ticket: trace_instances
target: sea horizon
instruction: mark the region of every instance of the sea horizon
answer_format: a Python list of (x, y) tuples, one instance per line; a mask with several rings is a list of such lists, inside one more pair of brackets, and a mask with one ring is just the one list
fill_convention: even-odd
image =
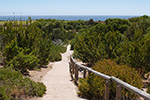
[(32, 20), (43, 19), (49, 19), (64, 20), (69, 20), (69, 21), (73, 20), (77, 21), (78, 20), (85, 20), (83, 21), (87, 20), (92, 19), (95, 21), (104, 21), (109, 18), (115, 18), (128, 19), (134, 17), (139, 17), (140, 15), (0, 15), (0, 21), (11, 20), (28, 20), (28, 17), (30, 16)]

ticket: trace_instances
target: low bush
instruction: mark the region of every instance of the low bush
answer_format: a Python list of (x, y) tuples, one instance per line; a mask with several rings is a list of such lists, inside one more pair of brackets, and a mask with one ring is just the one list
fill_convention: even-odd
[(57, 45), (54, 47), (54, 51), (55, 50), (59, 53), (65, 53), (67, 48), (61, 45)]
[(35, 82), (28, 78), (23, 78), (20, 72), (12, 70), (13, 69), (7, 69), (3, 68), (1, 69), (0, 70), (0, 100), (16, 100), (24, 98), (28, 96), (28, 97), (39, 96), (37, 97), (42, 97), (46, 91), (46, 88), (44, 84), (43, 83)]
[(62, 57), (61, 54), (54, 50), (53, 50), (50, 55), (50, 61), (52, 62), (57, 61), (61, 61)]
[(150, 84), (148, 84), (147, 89), (147, 93), (150, 93)]
[[(140, 89), (141, 89), (143, 85), (142, 83), (140, 74), (134, 69), (129, 67), (125, 65), (118, 65), (114, 62), (111, 60), (101, 60), (103, 61), (98, 61), (93, 67), (93, 69), (97, 71), (105, 74), (110, 76), (114, 76)], [(105, 87), (105, 80), (91, 73), (86, 79), (80, 79), (79, 84), (79, 93), (77, 93), (81, 96), (84, 96), (90, 99), (92, 98), (97, 99), (104, 99)], [(127, 99), (127, 98), (132, 100), (137, 96), (131, 92), (128, 91), (124, 89), (122, 89), (122, 99)], [(110, 99), (113, 100), (115, 99), (116, 89), (116, 83), (112, 82), (111, 82), (110, 87)]]
[(27, 69), (31, 69), (35, 68), (38, 64), (39, 63), (39, 59), (34, 55), (31, 53), (29, 55), (27, 54), (22, 53), (24, 52), (20, 52), (19, 54), (13, 57), (14, 58), (9, 61), (7, 66), (10, 66), (16, 70), (16, 71), (20, 71), (22, 73), (27, 72)]
[(50, 55), (50, 61), (52, 62), (57, 61), (59, 61), (63, 58), (62, 57), (60, 53), (65, 53), (66, 51), (66, 47), (65, 47), (61, 45), (53, 45)]

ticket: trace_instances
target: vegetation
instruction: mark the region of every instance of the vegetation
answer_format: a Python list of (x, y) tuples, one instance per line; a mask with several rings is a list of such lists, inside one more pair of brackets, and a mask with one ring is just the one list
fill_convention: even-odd
[[(150, 17), (149, 17), (145, 15), (144, 16), (127, 19), (108, 19), (103, 22), (98, 23), (93, 25), (87, 29), (87, 28), (80, 30), (79, 32), (71, 42), (71, 49), (74, 49), (74, 53), (73, 56), (83, 61), (84, 62), (88, 63), (89, 66), (93, 66), (92, 68), (98, 71), (108, 75), (113, 75), (126, 82), (141, 89), (142, 87), (141, 81), (141, 77), (144, 77), (144, 74), (150, 71), (150, 63), (149, 65), (150, 57), (150, 52), (149, 54), (150, 46), (149, 44), (150, 40), (149, 34), (150, 32)], [(97, 78), (95, 75), (91, 74), (85, 79), (81, 79), (79, 83), (79, 95), (84, 96), (91, 98), (102, 99), (104, 95), (104, 84), (102, 80)], [(123, 97), (121, 98), (128, 98), (133, 99), (134, 97), (135, 96), (131, 93), (125, 90), (123, 90)], [(113, 83), (111, 86), (111, 92), (112, 90), (111, 96), (113, 97), (115, 93), (114, 89), (115, 85)], [(104, 68), (100, 64), (104, 63), (105, 61)], [(137, 76), (133, 75), (136, 74)], [(111, 65), (113, 66), (108, 66)], [(128, 71), (130, 72), (125, 72)], [(134, 79), (129, 79), (132, 78)]]
[[(97, 71), (105, 74), (110, 76), (114, 76), (136, 87), (140, 89), (141, 89), (143, 85), (142, 83), (140, 74), (133, 68), (129, 67), (125, 65), (119, 65), (113, 61), (109, 59), (108, 60), (104, 59), (105, 60), (98, 61), (93, 67), (93, 69)], [(80, 79), (80, 82), (78, 87), (80, 92), (78, 93), (80, 96), (84, 96), (90, 99), (93, 99), (100, 100), (104, 99), (105, 93), (105, 80), (91, 73), (86, 79)], [(136, 95), (135, 94), (124, 89), (122, 89), (122, 98), (123, 100), (130, 99), (132, 100), (135, 99)], [(110, 87), (110, 98), (111, 100), (115, 100), (116, 92), (116, 84), (113, 82), (111, 82)]]
[(150, 71), (149, 61), (150, 59), (149, 55), (149, 51), (150, 45), (148, 45), (149, 40), (149, 36), (150, 18), (145, 16), (141, 16), (143, 17), (139, 17), (128, 19), (130, 20), (120, 19), (107, 19), (104, 23), (100, 23), (94, 26), (89, 29), (84, 30), (79, 34), (72, 41), (72, 48), (74, 48), (75, 52), (74, 51), (74, 56), (79, 58), (80, 59), (84, 62), (86, 62), (92, 65), (99, 60), (106, 59), (111, 59), (115, 60), (118, 64), (121, 63), (127, 64), (127, 65), (137, 69), (142, 73), (144, 73)]
[(150, 84), (149, 83), (147, 88), (148, 90), (147, 91), (150, 95)]
[(64, 27), (64, 23), (60, 21), (52, 20), (51, 19), (47, 20), (42, 19), (35, 22), (32, 22), (31, 18), (29, 16), (29, 20), (24, 22), (20, 21), (5, 21), (7, 22), (2, 25), (4, 26), (0, 26), (0, 39), (1, 37), (0, 44), (0, 58), (5, 58), (4, 61), (4, 68), (0, 70), (0, 99), (4, 100), (19, 99), (35, 96), (43, 96), (46, 90), (46, 87), (41, 83), (37, 83), (32, 81), (28, 78), (23, 78), (22, 74), (28, 74), (28, 70), (32, 70), (47, 64), (51, 61), (57, 61), (61, 60), (61, 54), (59, 53), (63, 53), (66, 51), (66, 47), (63, 46), (66, 44), (75, 36), (76, 32), (72, 30), (66, 30)]
[[(52, 34), (47, 31), (44, 31), (44, 29), (45, 25), (39, 27), (38, 21), (34, 23), (32, 23), (31, 17), (30, 20), (26, 22), (26, 26), (23, 26), (22, 23), (19, 23), (19, 27), (17, 21), (13, 23), (14, 22), (10, 21), (4, 24), (5, 25), (0, 28), (0, 36), (2, 40), (1, 41), (1, 51), (3, 55), (3, 57), (6, 57), (5, 62), (5, 67), (9, 67), (10, 66), (14, 68), (15, 70), (19, 71), (24, 74), (25, 73), (27, 72), (27, 69), (33, 69), (36, 67), (40, 66), (47, 65), (49, 61), (56, 61), (61, 60), (61, 56), (60, 54), (61, 52), (65, 52), (66, 47), (63, 47), (63, 41), (61, 41), (61, 44), (54, 44), (53, 39), (57, 42), (57, 39), (63, 39), (63, 37), (59, 37), (62, 35), (60, 34), (59, 36), (56, 32), (55, 34), (57, 35)], [(61, 23), (57, 22), (56, 23), (56, 29), (58, 28), (62, 29)], [(51, 29), (55, 30), (54, 28)], [(52, 38), (55, 37), (57, 38)]]
[[(84, 62), (88, 63), (89, 66), (94, 66), (93, 69), (94, 69), (108, 75), (112, 75), (117, 77), (124, 81), (129, 83), (139, 88), (142, 86), (141, 81), (140, 75), (143, 76), (145, 75), (143, 74), (150, 71), (150, 63), (149, 65), (150, 57), (150, 52), (149, 54), (150, 46), (149, 44), (150, 40), (150, 17), (144, 15), (144, 16), (127, 19), (108, 19), (103, 22), (100, 21), (96, 22), (91, 19), (87, 21), (77, 20), (79, 21), (66, 21), (51, 19), (40, 19), (33, 22), (30, 16), (28, 21), (6, 21), (0, 28), (0, 58), (5, 58), (5, 64), (3, 69), (0, 69), (3, 72), (8, 69), (8, 73), (11, 73), (9, 68), (13, 69), (12, 72), (17, 73), (22, 77), (20, 73), (24, 74), (28, 73), (28, 70), (32, 70), (36, 68), (36, 67), (40, 67), (48, 64), (48, 62), (57, 61), (61, 60), (61, 54), (59, 53), (64, 53), (66, 51), (66, 47), (64, 45), (71, 43), (71, 48), (74, 52), (73, 56), (80, 59)], [(87, 79), (80, 80), (79, 91), (80, 89), (80, 95), (85, 96), (91, 98), (103, 98), (104, 94), (102, 91), (104, 88), (103, 84), (99, 84), (104, 82), (103, 80), (99, 79), (94, 75), (90, 74)], [(20, 86), (22, 88), (17, 88), (19, 92), (13, 94), (11, 90), (7, 94), (7, 98), (5, 92), (7, 92), (7, 86), (1, 86), (0, 91), (1, 98), (7, 99), (14, 98), (19, 98), (20, 94), (24, 94), (30, 96), (42, 96), (45, 91), (44, 86), (40, 83), (36, 83), (31, 81), (27, 78), (20, 78), (24, 81), (27, 80), (27, 83), (33, 83), (32, 87), (37, 86), (35, 87), (41, 88), (40, 94), (36, 94), (38, 90), (36, 89), (30, 92), (23, 86), (27, 86), (24, 84)], [(123, 94), (123, 98), (132, 98), (135, 96), (133, 94), (125, 90), (122, 90)], [(113, 99), (115, 92), (114, 90), (115, 84), (111, 84), (112, 93), (111, 94)], [(11, 84), (11, 81), (9, 82), (5, 85)], [(21, 81), (19, 81), (18, 84), (22, 84)], [(27, 91), (30, 93), (23, 92), (21, 91)], [(15, 89), (16, 85), (11, 89)], [(99, 64), (104, 64), (104, 67)]]
[[(3, 25), (9, 21), (0, 21), (0, 25)], [(17, 21), (19, 25), (19, 23), (22, 23), (24, 25), (26, 25), (26, 21)], [(16, 21), (11, 21), (14, 23)], [(33, 22), (34, 22), (34, 21), (33, 20)]]
[(74, 38), (76, 34), (77, 33), (82, 29), (93, 26), (95, 22), (93, 20), (87, 21), (64, 21), (48, 19), (40, 19), (33, 22), (31, 18), (30, 16), (28, 21), (6, 21), (1, 24), (0, 29), (0, 56), (4, 61), (4, 68), (0, 70), (0, 78), (1, 76), (0, 85), (0, 99), (10, 100), (11, 99), (21, 99), (22, 97), (43, 96), (46, 90), (44, 85), (41, 83), (37, 83), (32, 81), (28, 78), (23, 78), (21, 74), (25, 74), (26, 75), (28, 74), (28, 70), (32, 70), (48, 64), (49, 62), (58, 61), (62, 59), (60, 53), (64, 53), (66, 51), (66, 47), (64, 45), (68, 44), (70, 40)]
[(44, 86), (43, 83), (35, 82), (31, 81), (31, 79), (27, 78), (23, 78), (20, 72), (9, 69), (1, 68), (0, 71), (0, 100), (15, 100), (22, 99), (28, 97), (40, 96), (41, 97), (43, 96), (46, 90), (45, 84)]

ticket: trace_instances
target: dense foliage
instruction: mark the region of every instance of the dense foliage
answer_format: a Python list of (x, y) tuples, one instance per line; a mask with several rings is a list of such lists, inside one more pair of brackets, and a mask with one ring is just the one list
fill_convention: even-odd
[(92, 65), (99, 60), (106, 59), (112, 59), (116, 61), (118, 63), (122, 63), (127, 64), (127, 65), (138, 69), (141, 73), (145, 72), (150, 71), (150, 67), (149, 60), (150, 62), (149, 50), (150, 46), (149, 43), (150, 39), (149, 35), (150, 31), (150, 18), (145, 16), (141, 16), (143, 17), (138, 17), (132, 18), (128, 20), (124, 19), (107, 19), (104, 23), (100, 23), (94, 26), (89, 29), (85, 29), (72, 40), (72, 50), (74, 47), (75, 54), (74, 52), (74, 57), (76, 57), (80, 59), (84, 62), (86, 62)]
[[(99, 61), (93, 66), (93, 69), (97, 71), (105, 74), (110, 76), (114, 76), (136, 87), (140, 89), (141, 89), (143, 85), (142, 84), (141, 77), (139, 73), (136, 70), (125, 65), (119, 65), (117, 64), (113, 61), (112, 60), (108, 60), (104, 59), (105, 60)], [(81, 92), (77, 93), (82, 96), (84, 96), (90, 99), (103, 100), (105, 95), (105, 80), (91, 73), (86, 79), (80, 79), (79, 87), (79, 91)], [(124, 89), (122, 89), (122, 99), (124, 100), (128, 99), (132, 100), (135, 99), (136, 95), (135, 94)], [(113, 82), (111, 82), (110, 87), (110, 98), (111, 100), (115, 100), (116, 92), (116, 84)]]
[[(1, 50), (3, 57), (6, 57), (5, 62), (5, 67), (9, 67), (10, 66), (14, 68), (15, 70), (20, 71), (21, 71), (21, 73), (27, 72), (27, 69), (33, 69), (38, 66), (47, 65), (49, 61), (56, 61), (61, 60), (61, 56), (60, 54), (61, 52), (65, 52), (66, 47), (63, 47), (63, 41), (60, 42), (62, 43), (57, 44), (57, 40), (55, 39), (64, 39), (64, 37), (59, 37), (62, 36), (59, 32), (49, 33), (51, 31), (48, 29), (44, 30), (46, 26), (39, 23), (44, 23), (44, 22), (39, 21), (32, 23), (31, 24), (32, 20), (30, 18), (30, 20), (26, 22), (26, 26), (21, 23), (22, 22), (18, 23), (18, 21), (15, 21), (14, 23), (11, 21), (8, 22), (4, 24), (5, 25), (0, 28), (0, 38), (2, 39), (1, 42)], [(53, 23), (50, 24), (54, 24), (54, 27), (52, 27), (52, 32), (56, 29), (64, 29), (61, 27), (63, 27), (59, 21), (57, 21)], [(56, 40), (56, 44), (54, 44), (53, 39)], [(73, 33), (69, 33), (68, 31), (68, 34), (75, 34)], [(47, 20), (45, 23), (48, 23)], [(69, 37), (68, 35), (69, 39), (72, 39)], [(63, 32), (62, 30), (59, 31)]]
[[(67, 21), (51, 19), (40, 19), (33, 22), (32, 23), (31, 16), (24, 26), (21, 21), (10, 21), (6, 22), (3, 26), (0, 26), (0, 58), (5, 58), (5, 68), (11, 68), (16, 71), (11, 72), (7, 69), (2, 69), (2, 72), (6, 70), (10, 73), (18, 73), (18, 77), (20, 77), (20, 72), (24, 74), (29, 70), (32, 69), (46, 65), (51, 61), (57, 61), (61, 60), (61, 54), (59, 53), (64, 53), (66, 51), (66, 47), (63, 46), (71, 42), (71, 49), (74, 50), (74, 57), (78, 58), (92, 66), (95, 65), (93, 68), (96, 70), (109, 75), (113, 75), (141, 89), (141, 80), (140, 76), (135, 69), (139, 71), (143, 76), (143, 73), (150, 71), (150, 43), (150, 17), (144, 15), (144, 16), (127, 19), (108, 19), (103, 22), (99, 21), (96, 22), (91, 19), (87, 21), (77, 20), (79, 21)], [(103, 92), (104, 86), (102, 86), (104, 81), (99, 79), (92, 74), (86, 79), (81, 80), (79, 85), (80, 95), (89, 97), (90, 98), (103, 98)], [(6, 96), (5, 92), (9, 91), (5, 88), (11, 83), (11, 81), (6, 84), (6, 86), (1, 85), (0, 95), (2, 99), (21, 98), (19, 97), (22, 93), (30, 96), (42, 96), (45, 91), (42, 84), (38, 83), (34, 83), (27, 78), (19, 78), (21, 80), (27, 81), (27, 83), (33, 83), (32, 87), (37, 86), (35, 87), (41, 88), (40, 94), (36, 94), (37, 89), (31, 89), (34, 91), (29, 92), (27, 86), (27, 90), (23, 90), (23, 91), (27, 91), (30, 93), (22, 92), (21, 88), (17, 88), (19, 92), (13, 94), (11, 90), (7, 94), (8, 98)], [(124, 97), (135, 97), (132, 93), (123, 90)], [(111, 87), (112, 91), (111, 95), (114, 96), (115, 92), (114, 90), (115, 84), (112, 84)], [(104, 63), (106, 67), (101, 66), (97, 63), (103, 64)], [(20, 80), (17, 84), (22, 84)], [(108, 67), (110, 69), (111, 70), (107, 71)], [(9, 79), (7, 76), (5, 80)], [(24, 83), (22, 86), (26, 86)], [(15, 86), (10, 89), (14, 89)], [(133, 73), (136, 74), (134, 77)], [(130, 71), (129, 73), (125, 71)], [(126, 78), (129, 77), (129, 80)], [(112, 60), (105, 60), (110, 59)], [(131, 81), (132, 83), (128, 82)]]
[[(6, 21), (6, 23), (2, 26), (0, 26), (0, 58), (3, 58), (4, 62), (4, 68), (0, 70), (0, 99), (3, 100), (21, 99), (27, 96), (27, 97), (36, 96), (43, 96), (46, 90), (44, 85), (41, 83), (37, 83), (32, 81), (28, 78), (23, 78), (21, 74), (20, 73), (24, 74), (28, 74), (28, 70), (32, 70), (36, 68), (36, 67), (40, 67), (54, 61), (59, 61), (62, 59), (60, 53), (64, 53), (66, 50), (66, 46), (63, 46), (68, 44), (70, 40), (74, 38), (77, 33), (82, 29), (86, 29), (87, 27), (91, 27), (96, 24), (92, 19), (88, 21), (64, 21), (48, 19), (40, 19), (33, 22), (32, 21), (31, 17), (28, 18), (30, 19), (23, 24), (22, 21)], [(12, 70), (9, 69), (14, 69)]]
[(37, 96), (42, 97), (44, 94), (46, 90), (45, 84), (44, 86), (43, 83), (35, 82), (28, 78), (23, 78), (20, 72), (9, 69), (7, 69), (1, 68), (0, 71), (0, 100), (17, 100), (22, 99), (28, 97), (32, 97)]
[[(88, 28), (80, 30), (79, 32), (71, 42), (71, 49), (74, 49), (74, 53), (73, 56), (83, 61), (84, 62), (88, 63), (89, 66), (94, 66), (93, 69), (105, 74), (112, 76), (115, 76), (120, 79), (140, 89), (142, 88), (141, 79), (141, 77), (144, 77), (144, 74), (150, 71), (150, 52), (149, 54), (150, 48), (150, 17), (149, 17), (145, 15), (144, 16), (131, 18), (127, 20), (128, 19), (117, 19), (119, 18), (112, 19), (108, 19), (103, 22), (98, 23)], [(103, 99), (104, 97), (104, 84), (105, 86), (104, 80), (103, 80), (92, 74), (89, 74), (87, 79), (81, 79), (79, 83), (79, 95), (84, 96), (90, 98)], [(135, 99), (133, 94), (125, 90), (122, 90), (123, 96), (122, 98), (126, 98)], [(115, 84), (111, 84), (111, 98), (114, 99), (115, 95)], [(149, 91), (150, 90), (148, 86), (148, 93)], [(107, 59), (112, 59), (110, 60), (105, 60)]]

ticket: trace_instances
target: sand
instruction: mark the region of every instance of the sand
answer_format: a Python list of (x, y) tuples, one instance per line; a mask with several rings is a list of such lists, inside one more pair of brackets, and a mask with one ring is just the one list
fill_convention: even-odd
[(62, 61), (56, 62), (53, 64), (52, 69), (48, 72), (47, 73), (42, 79), (41, 82), (42, 82), (46, 85), (47, 89), (47, 91), (45, 95), (40, 99), (43, 100), (83, 100), (82, 98), (78, 97), (77, 92), (77, 88), (71, 80), (70, 74), (69, 71), (69, 59), (70, 55), (74, 52), (72, 51), (70, 51), (70, 45), (67, 46), (67, 51), (63, 54), (62, 55)]

